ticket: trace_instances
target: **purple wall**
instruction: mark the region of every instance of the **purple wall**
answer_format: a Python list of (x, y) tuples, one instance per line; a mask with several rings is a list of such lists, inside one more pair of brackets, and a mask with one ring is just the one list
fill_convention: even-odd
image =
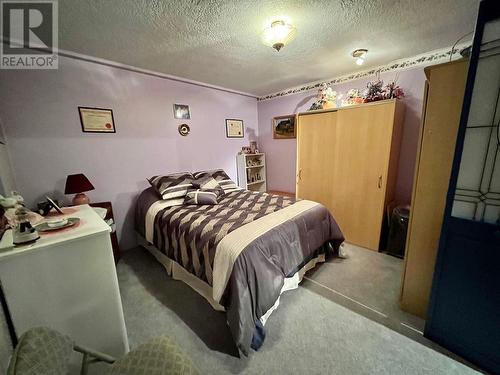
[[(315, 100), (316, 90), (303, 93), (276, 98), (270, 100), (258, 102), (259, 149), (266, 153), (267, 175), (267, 185), (269, 190), (274, 190), (290, 192), (295, 192), (296, 146), (296, 139), (282, 140), (272, 139), (272, 118), (276, 116), (285, 115), (306, 111)], [(398, 171), (398, 177), (396, 195), (397, 200), (410, 201), (418, 139), (423, 98), (425, 77), (423, 68), (416, 68), (397, 73), (398, 77), (397, 82), (404, 89), (406, 96), (403, 100), (406, 105), (406, 111)], [(345, 93), (352, 88), (364, 89), (367, 83), (374, 79), (362, 79), (333, 86), (337, 93)], [(395, 78), (395, 72), (381, 74), (381, 79), (387, 83)]]
[[(58, 71), (0, 71), (0, 117), (4, 126), (18, 189), (30, 205), (42, 199), (46, 193), (70, 201), (63, 194), (65, 179), (68, 174), (84, 172), (97, 189), (88, 194), (92, 201), (112, 201), (122, 248), (128, 248), (136, 244), (133, 229), (133, 205), (135, 196), (148, 185), (146, 178), (156, 174), (188, 170), (192, 171), (213, 168), (223, 168), (236, 180), (235, 154), (252, 139), (257, 139), (257, 102), (254, 98), (190, 84), (61, 56)], [(82, 133), (77, 106), (113, 108), (117, 134)], [(245, 121), (245, 139), (227, 139), (225, 135), (225, 118), (237, 118)], [(191, 111), (191, 120), (174, 120), (172, 107), (173, 103), (189, 104)], [(176, 127), (184, 121), (191, 126), (191, 135), (181, 138)]]

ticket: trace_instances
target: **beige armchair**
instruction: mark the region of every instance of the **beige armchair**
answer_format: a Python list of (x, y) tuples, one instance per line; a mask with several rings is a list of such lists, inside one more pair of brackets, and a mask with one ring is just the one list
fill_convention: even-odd
[(165, 336), (157, 337), (138, 347), (118, 360), (108, 355), (75, 344), (69, 337), (49, 328), (39, 327), (28, 330), (21, 336), (9, 364), (8, 375), (67, 375), (69, 361), (74, 351), (82, 353), (82, 364), (80, 374), (86, 375), (90, 364), (98, 362), (103, 362), (109, 364), (109, 371), (105, 374), (112, 375), (179, 375), (183, 374), (192, 375), (199, 374), (191, 361), (170, 338)]

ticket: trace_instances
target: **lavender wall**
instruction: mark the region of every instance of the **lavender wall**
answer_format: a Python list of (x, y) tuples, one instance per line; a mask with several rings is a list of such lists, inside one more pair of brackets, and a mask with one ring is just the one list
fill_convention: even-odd
[[(268, 189), (289, 192), (295, 192), (296, 144), (296, 139), (282, 140), (276, 140), (272, 138), (272, 120), (273, 116), (286, 115), (306, 111), (315, 100), (316, 90), (258, 102), (259, 148), (266, 152), (267, 178)], [(397, 82), (404, 90), (406, 95), (404, 99), (406, 110), (403, 135), (399, 162), (396, 195), (397, 200), (410, 201), (418, 138), (423, 98), (425, 77), (423, 68), (417, 68), (397, 73), (398, 77)], [(336, 92), (345, 94), (351, 88), (364, 89), (368, 81), (374, 79), (361, 79), (332, 87)], [(388, 82), (394, 79), (396, 74), (392, 72), (381, 74), (381, 79)]]
[[(236, 178), (235, 155), (241, 147), (257, 137), (257, 103), (255, 98), (157, 77), (71, 58), (60, 57), (59, 69), (54, 71), (0, 71), (0, 114), (5, 130), (18, 188), (31, 206), (47, 194), (70, 201), (63, 193), (66, 174), (84, 172), (97, 188), (88, 194), (92, 201), (112, 201), (121, 244), (124, 249), (136, 244), (133, 229), (133, 203), (138, 193), (147, 186), (146, 178), (156, 174), (187, 170), (191, 171), (212, 168), (224, 168), (232, 178)], [(77, 106), (113, 108), (117, 134), (82, 133)], [(245, 139), (226, 139), (225, 134), (225, 118), (243, 119), (245, 126)], [(174, 120), (172, 108), (173, 103), (190, 104), (191, 120)], [(191, 134), (183, 138), (177, 133), (177, 126), (184, 121), (191, 126)]]

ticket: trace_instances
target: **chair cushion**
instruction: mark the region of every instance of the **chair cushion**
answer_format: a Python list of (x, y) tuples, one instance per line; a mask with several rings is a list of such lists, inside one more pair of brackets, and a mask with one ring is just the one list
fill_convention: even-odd
[(115, 362), (111, 367), (110, 375), (183, 375), (185, 374), (190, 375), (199, 374), (189, 358), (187, 357), (171, 339), (165, 336), (162, 336), (154, 338), (133, 350), (123, 357)]
[(73, 353), (73, 343), (70, 338), (51, 329), (43, 327), (37, 327), (27, 331), (21, 336), (11, 359), (7, 373), (9, 375), (67, 375), (68, 371), (68, 363)]

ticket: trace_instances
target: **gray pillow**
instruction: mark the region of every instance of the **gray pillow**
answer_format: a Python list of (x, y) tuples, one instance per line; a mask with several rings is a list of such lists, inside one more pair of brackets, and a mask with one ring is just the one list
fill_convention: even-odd
[(184, 197), (187, 194), (188, 190), (193, 188), (192, 182), (194, 178), (192, 174), (188, 172), (183, 172), (162, 176), (154, 176), (148, 179), (149, 182), (157, 192), (164, 200), (168, 199)]
[(236, 183), (232, 181), (228, 175), (221, 169), (216, 170), (204, 171), (197, 172), (192, 175), (197, 179), (211, 177), (217, 181), (217, 182), (224, 191), (224, 193), (229, 193), (233, 191), (240, 190)]
[(193, 181), (192, 183), (195, 188), (204, 189), (215, 189), (220, 188), (219, 184), (214, 178), (209, 176), (204, 176), (206, 177), (201, 177)]
[(214, 189), (195, 189), (189, 190), (185, 197), (184, 204), (191, 205), (214, 205), (218, 204), (224, 193), (223, 189), (219, 187)]

